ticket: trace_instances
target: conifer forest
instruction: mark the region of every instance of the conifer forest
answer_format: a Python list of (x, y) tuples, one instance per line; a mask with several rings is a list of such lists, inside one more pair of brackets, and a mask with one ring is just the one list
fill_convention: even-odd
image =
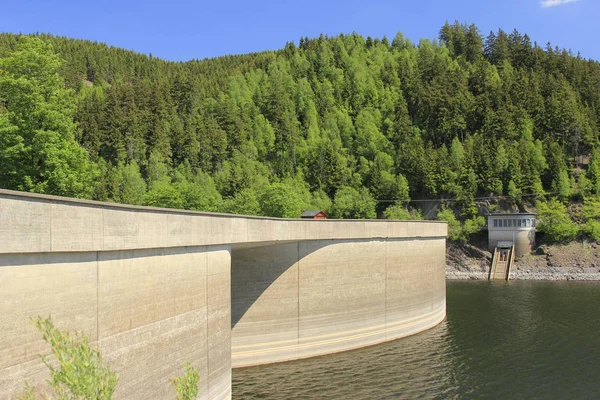
[[(438, 39), (412, 42), (399, 33), (392, 39), (346, 34), (333, 37), (303, 38), (279, 50), (183, 62), (171, 62), (94, 42), (43, 35), (0, 34), (0, 188), (4, 188), (113, 202), (206, 211), (297, 218), (304, 209), (323, 209), (333, 218), (420, 218), (420, 199), (452, 199), (454, 209), (443, 209), (441, 218), (463, 220), (462, 230), (476, 229), (479, 224), (475, 202), (481, 196), (503, 196), (514, 204), (538, 200), (551, 212), (579, 198), (593, 205), (600, 192), (600, 64), (564, 49), (533, 43), (526, 33), (498, 31), (483, 35), (474, 24), (447, 23), (440, 29)], [(592, 208), (590, 221), (600, 217)]]

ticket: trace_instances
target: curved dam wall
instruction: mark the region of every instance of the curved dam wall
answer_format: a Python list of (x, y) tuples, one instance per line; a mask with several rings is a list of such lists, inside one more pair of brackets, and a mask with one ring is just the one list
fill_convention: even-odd
[(445, 318), (445, 238), (440, 238), (420, 239), (323, 240), (281, 244), (245, 249), (234, 249), (232, 260), (232, 367), (239, 367), (304, 358), (348, 350), (384, 342), (419, 332), (436, 325)]
[(182, 374), (186, 361), (200, 369), (200, 399), (226, 399), (231, 397), (231, 367), (308, 357), (377, 343), (423, 330), (442, 320), (445, 314), (444, 255), (446, 223), (403, 221), (292, 220), (203, 213), (111, 204), (0, 190), (0, 399), (12, 399), (23, 390), (25, 380), (43, 391), (48, 372), (38, 356), (50, 351), (28, 319), (49, 314), (59, 329), (85, 333), (120, 377), (115, 399), (161, 399), (175, 396), (169, 379)]
[(62, 330), (83, 331), (120, 378), (115, 399), (173, 399), (173, 390), (168, 379), (181, 375), (186, 361), (199, 368), (202, 399), (229, 399), (231, 390), (230, 343), (230, 251), (228, 247), (210, 246), (114, 251), (110, 252), (53, 253), (0, 255), (0, 399), (15, 399), (16, 394), (22, 392), (26, 380), (42, 392), (46, 389), (45, 380), (50, 374), (38, 356), (49, 353), (49, 348), (29, 321), (30, 317), (51, 315), (56, 326)]

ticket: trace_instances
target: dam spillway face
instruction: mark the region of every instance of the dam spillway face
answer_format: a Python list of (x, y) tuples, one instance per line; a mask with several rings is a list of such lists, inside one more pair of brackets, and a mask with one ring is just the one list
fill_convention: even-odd
[(444, 238), (427, 240), (386, 239), (344, 240), (324, 240), (290, 243), (232, 251), (232, 367), (239, 367), (304, 358), (353, 349), (384, 342), (415, 333), (436, 325), (445, 318), (445, 271), (438, 266), (444, 261), (445, 243)]
[(84, 332), (120, 378), (114, 398), (164, 399), (173, 395), (170, 379), (183, 373), (186, 361), (197, 367), (200, 373), (200, 397), (205, 400), (231, 398), (231, 368), (293, 360), (357, 348), (403, 337), (432, 327), (445, 318), (445, 223), (413, 221), (290, 220), (203, 213), (110, 204), (0, 190), (0, 302), (3, 306), (0, 323), (3, 339), (0, 343), (0, 400), (13, 398), (23, 390), (25, 380), (42, 390), (49, 373), (38, 356), (48, 353), (48, 347), (30, 322), (30, 317), (51, 315), (56, 326), (62, 330)]

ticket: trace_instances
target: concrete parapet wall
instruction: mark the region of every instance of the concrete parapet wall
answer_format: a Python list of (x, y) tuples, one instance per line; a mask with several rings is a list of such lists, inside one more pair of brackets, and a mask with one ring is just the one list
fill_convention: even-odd
[(239, 367), (299, 359), (358, 348), (414, 334), (437, 324), (445, 318), (445, 239), (372, 239), (368, 240), (323, 240), (281, 244), (254, 248), (234, 249), (232, 260), (232, 366)]
[(0, 191), (0, 254), (18, 253), (112, 251), (154, 248), (214, 245), (222, 244), (231, 245), (252, 243), (330, 239), (445, 237), (447, 232), (447, 224), (427, 221), (335, 220), (298, 220), (205, 213), (123, 205), (72, 199), (4, 190)]

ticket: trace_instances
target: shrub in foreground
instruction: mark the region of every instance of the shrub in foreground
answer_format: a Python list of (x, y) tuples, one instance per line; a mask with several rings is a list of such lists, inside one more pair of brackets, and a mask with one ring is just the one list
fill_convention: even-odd
[(175, 392), (176, 390), (178, 400), (192, 400), (196, 399), (199, 391), (198, 385), (199, 381), (199, 373), (196, 367), (193, 367), (189, 362), (185, 366), (185, 372), (182, 376), (175, 378), (171, 380), (174, 386)]
[[(39, 316), (31, 321), (42, 334), (44, 341), (50, 345), (53, 357), (40, 356), (50, 372), (50, 377), (47, 381), (53, 393), (50, 397), (42, 395), (40, 398), (44, 399), (48, 398), (62, 400), (111, 400), (119, 379), (117, 374), (104, 364), (100, 352), (90, 346), (88, 337), (82, 334), (71, 335), (67, 332), (62, 332), (55, 327), (50, 317), (44, 318)], [(191, 400), (197, 398), (198, 392), (199, 373), (197, 369), (187, 362), (184, 375), (171, 380), (179, 400)], [(35, 400), (36, 396), (34, 389), (26, 381), (24, 392), (17, 397), (18, 400)]]
[[(88, 337), (83, 335), (71, 335), (66, 332), (59, 331), (54, 325), (50, 317), (44, 318), (38, 316), (33, 322), (51, 348), (53, 357), (42, 356), (42, 360), (50, 372), (49, 385), (58, 399), (87, 399), (110, 400), (115, 390), (119, 379), (116, 373), (112, 371), (108, 365), (104, 365), (100, 353), (91, 347)], [(26, 387), (25, 398), (33, 400), (33, 389)]]

